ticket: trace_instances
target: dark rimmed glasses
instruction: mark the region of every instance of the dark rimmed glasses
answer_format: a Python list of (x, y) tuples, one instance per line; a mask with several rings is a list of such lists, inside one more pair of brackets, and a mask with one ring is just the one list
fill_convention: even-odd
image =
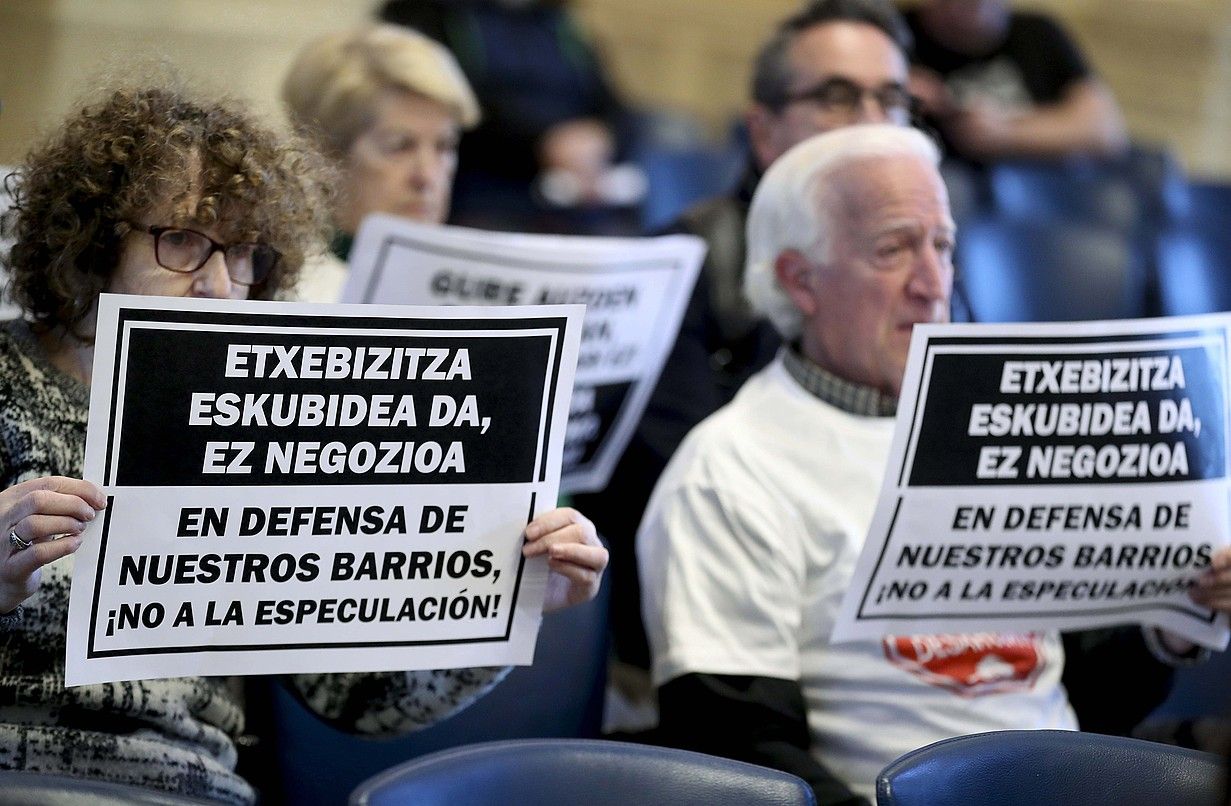
[(912, 109), (913, 99), (906, 87), (897, 83), (888, 83), (876, 88), (865, 88), (846, 78), (832, 77), (811, 88), (786, 95), (784, 99), (785, 103), (806, 102), (815, 103), (821, 110), (853, 120), (859, 117), (865, 96), (871, 96), (886, 117), (904, 122), (909, 119)]
[(176, 227), (146, 226), (129, 222), (138, 231), (149, 233), (155, 240), (155, 259), (161, 267), (177, 273), (192, 273), (203, 267), (215, 252), (223, 252), (229, 278), (236, 284), (248, 287), (259, 286), (267, 280), (281, 257), (280, 253), (269, 245), (257, 242), (220, 243), (202, 233), (191, 229)]

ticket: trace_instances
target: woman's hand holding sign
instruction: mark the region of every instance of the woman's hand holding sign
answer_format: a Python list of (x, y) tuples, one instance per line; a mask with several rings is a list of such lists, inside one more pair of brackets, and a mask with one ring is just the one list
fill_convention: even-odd
[(76, 551), (81, 544), (81, 531), (106, 505), (106, 498), (97, 486), (87, 481), (60, 476), (48, 476), (21, 482), (0, 492), (0, 528), (4, 547), (0, 552), (0, 614), (11, 612), (34, 593), (39, 586), (42, 567)]
[(552, 612), (585, 602), (593, 598), (599, 590), (603, 572), (608, 562), (608, 553), (599, 540), (593, 523), (574, 508), (563, 507), (541, 514), (526, 526), (523, 554), (526, 558), (547, 555), (550, 572), (543, 608), (544, 612)]

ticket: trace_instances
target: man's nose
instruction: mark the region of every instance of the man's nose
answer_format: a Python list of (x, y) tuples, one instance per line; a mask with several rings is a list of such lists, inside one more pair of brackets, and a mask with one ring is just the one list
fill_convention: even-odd
[(953, 268), (950, 255), (931, 244), (927, 244), (920, 251), (911, 279), (911, 289), (917, 295), (929, 300), (947, 300), (951, 290), (953, 275)]

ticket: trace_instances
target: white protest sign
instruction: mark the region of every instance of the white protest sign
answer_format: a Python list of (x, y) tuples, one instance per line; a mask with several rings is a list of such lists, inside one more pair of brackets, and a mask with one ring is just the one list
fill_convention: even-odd
[(1080, 629), (1134, 622), (1164, 627), (1208, 647), (1223, 648), (1228, 640), (1227, 622), (1189, 599), (1188, 588), (1209, 563), (1213, 551), (1228, 543), (1228, 321), (1224, 316), (1178, 319), (1070, 324), (917, 326), (912, 341), (893, 445), (877, 510), (832, 637), (836, 641), (909, 633)]
[(435, 305), (452, 304), (518, 305), (562, 303), (585, 303), (586, 313), (564, 452), (562, 487), (566, 493), (602, 490), (639, 421), (677, 333), (704, 254), (704, 241), (689, 235), (641, 238), (554, 236), (496, 233), (453, 227), (428, 226), (382, 214), (365, 218), (351, 251), (349, 277), (341, 299), (346, 302)]
[(582, 316), (581, 306), (419, 308), (221, 301), (102, 295), (99, 312), (84, 472), (107, 491), (109, 506), (89, 527), (76, 558), (69, 613), (66, 685), (188, 675), (399, 670), (531, 663), (547, 574), (545, 560), (523, 561), (521, 532), (529, 518), (556, 505), (564, 430)]

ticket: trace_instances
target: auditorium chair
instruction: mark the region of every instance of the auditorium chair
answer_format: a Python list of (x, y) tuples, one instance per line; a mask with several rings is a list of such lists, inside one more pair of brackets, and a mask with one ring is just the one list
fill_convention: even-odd
[(1192, 314), (1231, 311), (1231, 217), (1222, 228), (1183, 226), (1170, 229), (1160, 237), (1157, 256), (1160, 309), (1164, 315)]
[(956, 258), (957, 281), (969, 307), (972, 322), (1059, 321), (1135, 318), (1148, 315), (1146, 274), (1141, 257), (1128, 238), (1112, 229), (1073, 222), (1038, 222), (988, 217), (969, 222), (959, 234)]
[(811, 788), (799, 777), (775, 770), (694, 752), (628, 743), (596, 740), (523, 740), (481, 744), (444, 751), (391, 769), (361, 784), (351, 796), (351, 806), (504, 806), (508, 804), (534, 804), (538, 806), (624, 806), (669, 804), (673, 806), (805, 806), (816, 803)]
[(1169, 186), (1166, 196), (1167, 208), (1173, 221), (1188, 224), (1207, 230), (1224, 231), (1231, 226), (1231, 184), (1208, 182), (1189, 182)]
[(279, 683), (270, 691), (277, 779), (266, 785), (266, 800), (306, 806), (344, 804), (348, 793), (361, 781), (395, 764), (443, 749), (476, 742), (521, 738), (558, 737), (596, 737), (600, 734), (606, 677), (609, 578), (607, 574), (594, 601), (544, 616), (533, 666), (515, 667), (498, 686), (463, 711), (435, 725), (392, 739), (368, 739), (346, 734), (321, 722)]
[(877, 780), (877, 806), (1050, 806), (1057, 803), (1090, 806), (1222, 806), (1224, 759), (1215, 755), (1142, 740), (1078, 732), (1077, 731), (1005, 731), (976, 734), (940, 741), (903, 755), (882, 770)]
[(993, 209), (1002, 216), (1029, 221), (1082, 222), (1111, 228), (1128, 235), (1136, 234), (1148, 216), (1148, 200), (1137, 188), (1126, 163), (1075, 160), (1057, 162), (1035, 161), (1014, 161), (998, 163), (989, 168), (988, 181)]
[(986, 178), (983, 171), (965, 162), (945, 159), (938, 168), (946, 186), (951, 214), (960, 231), (965, 222), (986, 214), (989, 206)]
[(643, 149), (635, 159), (646, 175), (648, 186), (642, 209), (642, 223), (646, 232), (654, 232), (669, 226), (689, 207), (698, 201), (732, 191), (739, 179), (744, 168), (746, 158), (741, 149), (735, 146), (717, 147), (695, 145), (682, 147), (656, 147)]

